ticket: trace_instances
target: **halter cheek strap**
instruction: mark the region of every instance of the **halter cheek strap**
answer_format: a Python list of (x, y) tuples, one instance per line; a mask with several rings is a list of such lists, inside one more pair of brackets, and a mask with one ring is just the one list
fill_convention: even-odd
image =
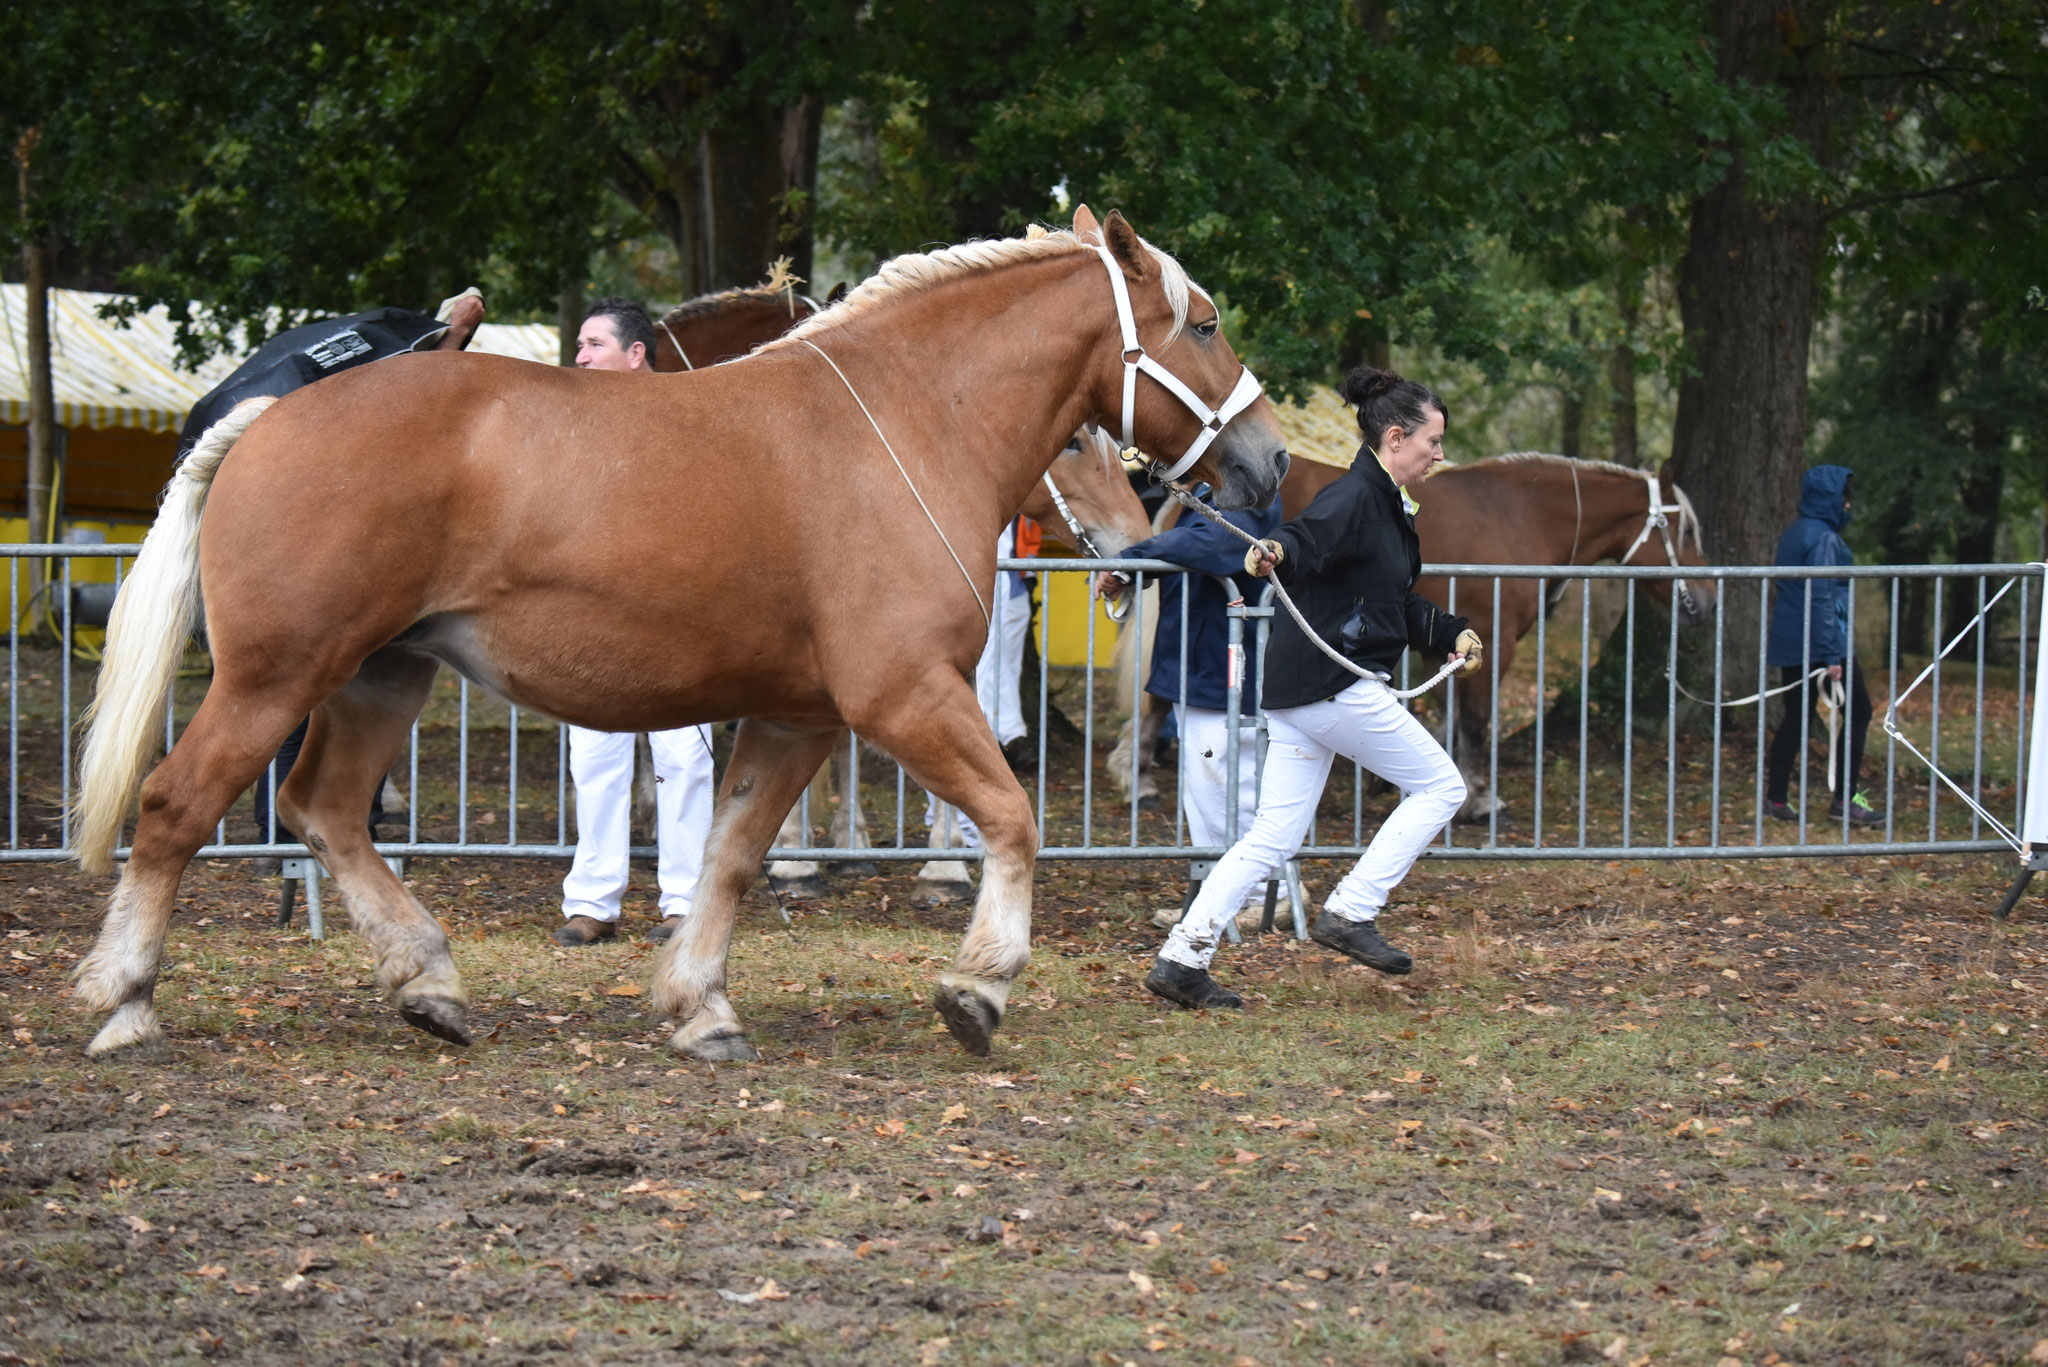
[[(1669, 527), (1668, 515), (1675, 514), (1683, 515), (1684, 509), (1682, 504), (1665, 505), (1662, 501), (1661, 487), (1655, 473), (1646, 471), (1642, 475), (1648, 488), (1649, 506), (1645, 523), (1633, 542), (1618, 559), (1625, 564), (1647, 541), (1654, 530), (1661, 536), (1669, 565), (1676, 569), (1681, 563)], [(1677, 593), (1689, 600), (1690, 592), (1685, 580), (1681, 578), (1673, 581)], [(1576, 470), (1574, 474), (1576, 489)]]
[(1181, 401), (1203, 426), (1191, 445), (1178, 459), (1162, 470), (1159, 461), (1151, 462), (1152, 473), (1163, 483), (1178, 479), (1197, 462), (1223, 428), (1259, 397), (1263, 389), (1248, 368), (1242, 367), (1236, 382), (1220, 409), (1212, 409), (1193, 390), (1148, 354), (1139, 340), (1126, 280), (1122, 270), (1105, 244), (1092, 243), (1109, 273), (1121, 337), (1121, 358), (1124, 367), (1121, 406), (1121, 435), (1124, 448), (1135, 447), (1134, 417), (1137, 377), (1141, 370)]

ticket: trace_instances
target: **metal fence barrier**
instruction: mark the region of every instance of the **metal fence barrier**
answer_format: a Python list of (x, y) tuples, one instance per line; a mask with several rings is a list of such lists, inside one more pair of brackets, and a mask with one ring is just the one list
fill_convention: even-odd
[[(1456, 566), (1424, 567), (1449, 581), (1446, 609), (1485, 607), (1499, 620), (1504, 598), (1532, 584), (1540, 610), (1507, 669), (1492, 638), (1481, 688), (1459, 699), (1448, 683), (1416, 708), (1450, 745), (1463, 707), (1485, 706), (1476, 742), (1453, 752), (1494, 801), (1480, 818), (1452, 823), (1429, 854), (1456, 859), (1713, 859), (1986, 851), (2005, 847), (1887, 734), (1873, 731), (1864, 785), (1885, 811), (1881, 829), (1806, 813), (1826, 790), (1824, 762), (1807, 759), (1793, 769), (1795, 823), (1764, 815), (1765, 734), (1754, 705), (1735, 709), (1691, 702), (1757, 692), (1771, 683), (1761, 657), (1776, 582), (1846, 576), (1849, 617), (1876, 713), (1978, 613), (1974, 635), (1899, 712), (1899, 727), (1989, 810), (2021, 812), (2024, 797), (2029, 651), (2042, 565), (1866, 566), (1827, 569)], [(406, 799), (401, 836), (376, 842), (384, 855), (570, 858), (575, 845), (565, 731), (444, 671), (392, 777)], [(7, 835), (0, 861), (56, 861), (71, 857), (67, 809), (76, 779), (74, 726), (92, 685), (99, 623), (135, 552), (134, 546), (0, 545), (9, 572)], [(1141, 800), (1138, 746), (1113, 786), (1103, 757), (1124, 717), (1144, 701), (1144, 669), (1119, 683), (1106, 659), (1113, 633), (1090, 606), (1081, 665), (1038, 667), (1035, 696), (1024, 699), (1036, 760), (1022, 780), (1035, 801), (1047, 859), (1213, 859), (1222, 848), (1191, 845), (1176, 796), (1185, 766), (1158, 770), (1159, 803)], [(771, 852), (771, 859), (926, 861), (924, 797), (901, 769), (850, 742), (846, 765), (876, 831), (867, 842), (805, 843)], [(1301, 858), (1355, 857), (1396, 798), (1337, 768)], [(305, 851), (256, 819), (245, 794), (201, 857), (295, 856)], [(1184, 572), (1161, 561), (1001, 560), (1000, 568), (1047, 576), (1122, 569), (1144, 586)], [(1715, 590), (1707, 620), (1688, 626), (1646, 602), (1676, 579)], [(205, 660), (195, 652), (166, 713), (167, 746), (205, 694)], [(1245, 651), (1262, 652), (1273, 610), (1253, 603), (1233, 611), (1232, 635)], [(1034, 638), (1041, 663), (1051, 654), (1051, 616), (1040, 613)], [(48, 588), (31, 590), (31, 561), (55, 562)], [(1123, 630), (1143, 630), (1150, 607), (1142, 598)], [(830, 814), (805, 796), (805, 831)], [(997, 623), (1027, 600), (997, 595)], [(1249, 707), (1243, 721), (1263, 738), (1263, 718)], [(973, 860), (979, 850), (955, 849), (938, 857)]]

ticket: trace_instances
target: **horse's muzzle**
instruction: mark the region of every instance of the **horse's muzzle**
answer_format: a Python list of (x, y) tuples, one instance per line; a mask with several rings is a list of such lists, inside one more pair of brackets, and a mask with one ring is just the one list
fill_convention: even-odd
[(1222, 481), (1215, 492), (1214, 503), (1221, 509), (1265, 508), (1276, 497), (1289, 466), (1289, 456), (1275, 432), (1268, 440), (1231, 440), (1236, 434), (1233, 429), (1225, 429), (1216, 464)]

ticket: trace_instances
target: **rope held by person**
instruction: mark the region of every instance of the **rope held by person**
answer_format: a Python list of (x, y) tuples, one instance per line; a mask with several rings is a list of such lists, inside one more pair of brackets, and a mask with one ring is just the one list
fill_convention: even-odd
[[(1277, 579), (1269, 579), (1277, 598), (1311, 643), (1327, 657), (1361, 679), (1381, 680), (1381, 676), (1356, 664), (1332, 647), (1315, 632)], [(1187, 487), (1175, 481), (1167, 480), (1162, 484), (1177, 500), (1255, 549), (1261, 545), (1259, 541), (1194, 496)], [(1426, 695), (1454, 674), (1466, 671), (1467, 651), (1450, 655), (1443, 667), (1422, 685), (1408, 689), (1390, 689), (1394, 696), (1405, 701)], [(1466, 632), (1473, 637), (1476, 646), (1477, 634)], [(1475, 658), (1472, 663), (1475, 669), (1478, 662)]]

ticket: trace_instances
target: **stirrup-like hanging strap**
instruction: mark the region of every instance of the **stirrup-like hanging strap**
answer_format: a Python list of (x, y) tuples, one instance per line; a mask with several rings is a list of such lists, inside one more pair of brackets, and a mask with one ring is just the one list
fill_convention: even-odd
[(1121, 404), (1121, 435), (1124, 448), (1135, 447), (1134, 417), (1137, 376), (1141, 370), (1181, 401), (1203, 426), (1190, 447), (1175, 461), (1162, 470), (1160, 461), (1151, 462), (1152, 473), (1163, 483), (1178, 479), (1197, 462), (1222, 429), (1259, 397), (1263, 389), (1249, 369), (1243, 366), (1233, 387), (1220, 409), (1212, 409), (1192, 389), (1147, 353), (1138, 338), (1127, 282), (1114, 256), (1103, 243), (1090, 244), (1104, 262), (1110, 278), (1119, 326), (1124, 370)]

